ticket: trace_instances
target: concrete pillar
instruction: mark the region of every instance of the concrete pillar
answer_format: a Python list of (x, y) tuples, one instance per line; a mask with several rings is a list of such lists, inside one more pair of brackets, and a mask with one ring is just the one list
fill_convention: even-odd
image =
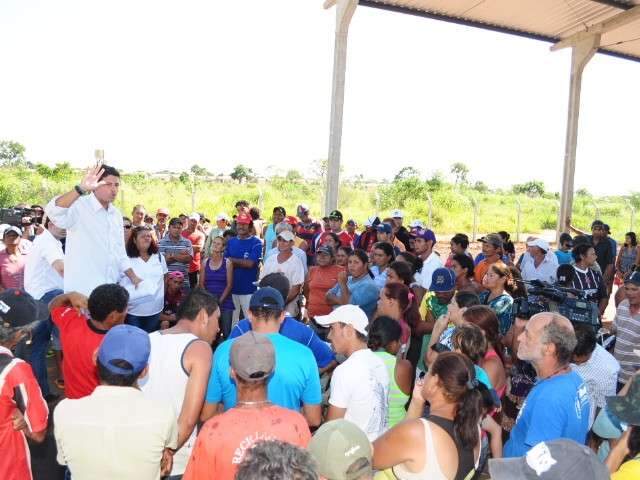
[(350, 23), (359, 0), (327, 0), (324, 5), (325, 10), (336, 4), (336, 26), (334, 48), (334, 55), (333, 78), (331, 108), (330, 131), (326, 187), (324, 202), (324, 215), (337, 208), (338, 204), (339, 177), (344, 98), (348, 31)]

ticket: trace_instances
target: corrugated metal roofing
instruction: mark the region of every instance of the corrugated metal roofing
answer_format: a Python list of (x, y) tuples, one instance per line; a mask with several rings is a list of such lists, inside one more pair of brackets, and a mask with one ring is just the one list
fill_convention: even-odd
[[(555, 43), (587, 28), (609, 19), (640, 4), (640, 0), (360, 0), (360, 5), (417, 15), (519, 35)], [(640, 17), (630, 23), (602, 35), (599, 52), (633, 60), (640, 61)]]

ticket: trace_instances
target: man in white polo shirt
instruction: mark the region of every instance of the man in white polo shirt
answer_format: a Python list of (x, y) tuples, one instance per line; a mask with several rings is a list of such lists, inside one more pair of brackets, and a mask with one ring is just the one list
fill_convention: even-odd
[(557, 273), (558, 263), (556, 255), (550, 251), (549, 243), (545, 240), (540, 238), (536, 238), (527, 242), (527, 252), (524, 256), (520, 267), (523, 280), (527, 281), (538, 280), (554, 284), (557, 278)]
[(336, 353), (346, 356), (347, 360), (337, 367), (332, 375), (327, 421), (343, 418), (352, 422), (362, 429), (371, 441), (379, 437), (387, 428), (387, 418), (389, 387), (389, 376), (384, 362), (367, 347), (369, 317), (357, 305), (342, 305), (328, 315), (315, 317), (315, 321), (321, 326), (330, 327), (329, 338)]

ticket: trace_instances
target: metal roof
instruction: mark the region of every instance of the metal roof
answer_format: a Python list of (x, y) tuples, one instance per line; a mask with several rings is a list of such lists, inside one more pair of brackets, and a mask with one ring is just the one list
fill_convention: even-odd
[[(640, 4), (640, 0), (359, 0), (360, 5), (405, 13), (517, 35), (555, 43), (609, 19)], [(640, 62), (640, 16), (636, 19), (602, 35), (598, 52)]]

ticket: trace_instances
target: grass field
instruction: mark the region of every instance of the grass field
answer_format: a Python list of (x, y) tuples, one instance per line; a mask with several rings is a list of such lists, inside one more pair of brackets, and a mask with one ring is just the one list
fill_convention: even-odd
[[(557, 194), (547, 194), (534, 198), (502, 191), (479, 192), (470, 188), (455, 189), (453, 185), (446, 183), (434, 187), (417, 179), (377, 186), (346, 183), (340, 186), (339, 207), (346, 218), (353, 218), (361, 224), (372, 213), (387, 215), (392, 208), (404, 209), (406, 222), (417, 218), (428, 222), (429, 212), (427, 194), (432, 198), (432, 226), (437, 233), (472, 232), (474, 220), (474, 201), (477, 205), (477, 232), (481, 234), (493, 231), (504, 230), (515, 233), (517, 225), (517, 201), (521, 205), (520, 232), (533, 233), (555, 228), (558, 209)], [(270, 217), (270, 209), (280, 204), (293, 214), (299, 203), (309, 204), (314, 216), (321, 215), (322, 189), (320, 182), (289, 182), (282, 178), (275, 178), (263, 183), (197, 182), (193, 200), (196, 210), (213, 217), (219, 212), (233, 213), (236, 200), (243, 199), (262, 208), (264, 218)], [(81, 173), (68, 170), (49, 172), (45, 175), (35, 170), (23, 168), (0, 168), (0, 207), (12, 206), (18, 203), (44, 204), (53, 196), (69, 190), (79, 181)], [(151, 210), (163, 206), (175, 214), (192, 211), (192, 188), (190, 183), (175, 178), (170, 180), (153, 179), (143, 174), (123, 175), (123, 186), (117, 204), (124, 214), (129, 214), (134, 204), (141, 203)], [(618, 196), (594, 198), (588, 195), (577, 195), (574, 202), (573, 223), (584, 230), (597, 215), (612, 227), (614, 239), (623, 240), (624, 234), (631, 226), (631, 205), (640, 210), (640, 193), (626, 197)]]

